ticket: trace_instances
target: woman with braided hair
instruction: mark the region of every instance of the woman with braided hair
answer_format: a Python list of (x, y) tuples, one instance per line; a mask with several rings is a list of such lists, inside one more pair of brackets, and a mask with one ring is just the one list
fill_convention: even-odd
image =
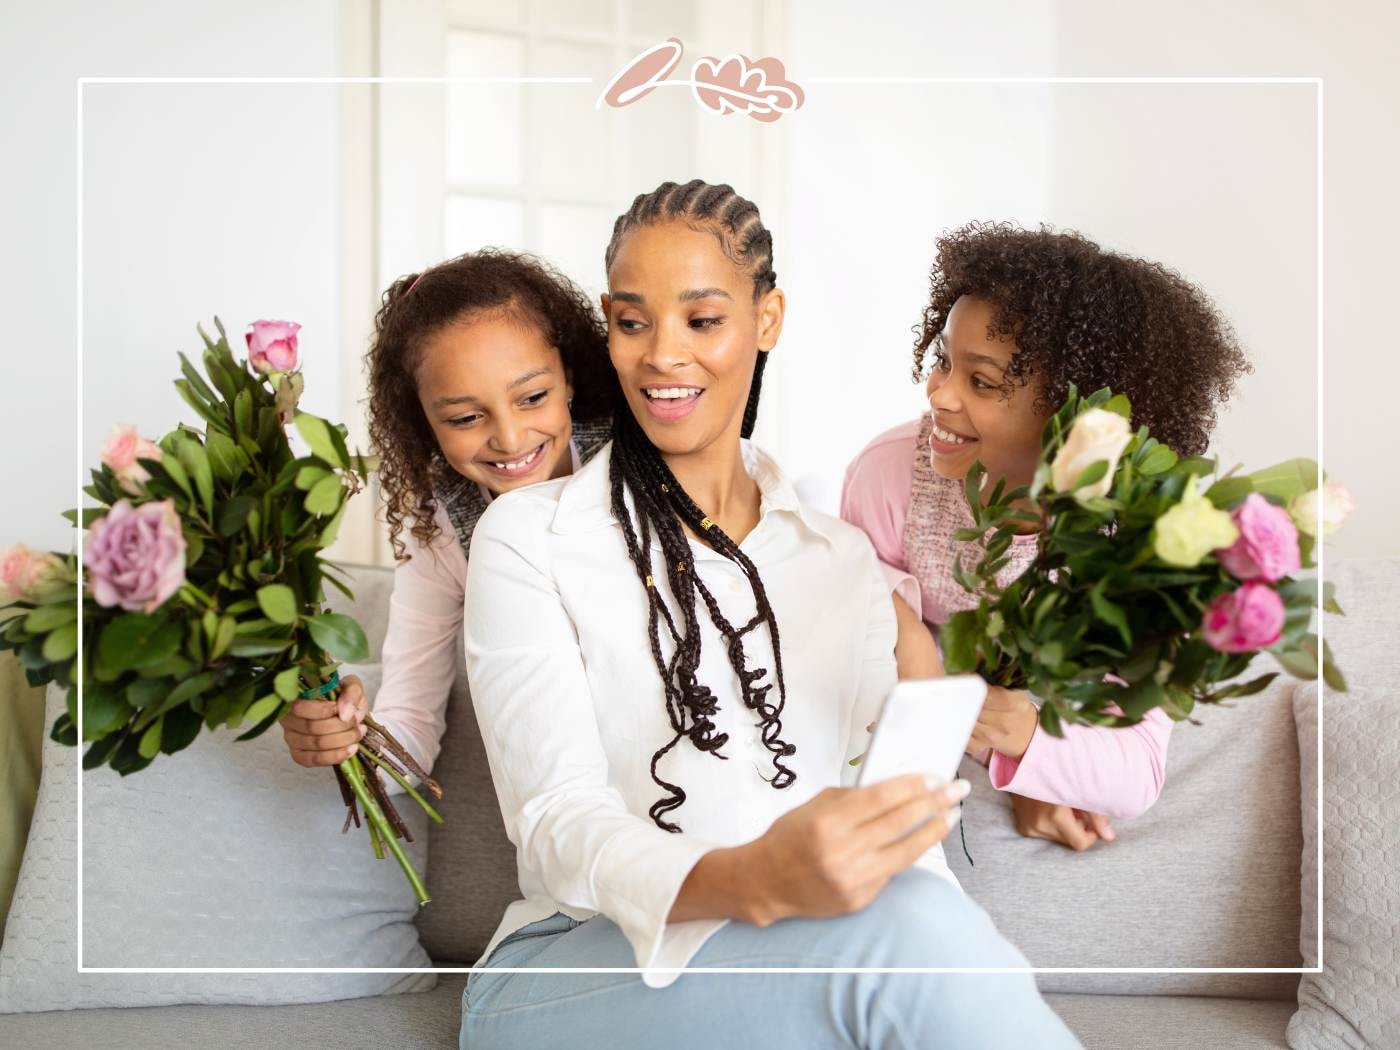
[[(895, 610), (870, 543), (856, 527), (803, 507), (774, 461), (742, 437), (754, 420), (761, 363), (778, 342), (786, 304), (773, 270), (771, 239), (754, 206), (730, 189), (697, 181), (643, 193), (617, 222), (607, 251), (609, 351), (620, 385), (611, 443), (573, 476), (504, 495), (484, 513), (473, 539), (466, 603), (467, 664), (474, 702), (507, 833), (516, 847), (522, 899), (509, 906), (463, 996), (463, 1047), (850, 1046), (1077, 1046), (1024, 973), (881, 978), (861, 973), (785, 975), (761, 971), (773, 967), (1025, 967), (1025, 960), (956, 886), (940, 848), (967, 784), (935, 785), (916, 775), (856, 788), (850, 759), (865, 749), (865, 731), (895, 681)], [(745, 976), (677, 975), (685, 967), (760, 967)], [(514, 973), (515, 969), (640, 968), (637, 973)]]

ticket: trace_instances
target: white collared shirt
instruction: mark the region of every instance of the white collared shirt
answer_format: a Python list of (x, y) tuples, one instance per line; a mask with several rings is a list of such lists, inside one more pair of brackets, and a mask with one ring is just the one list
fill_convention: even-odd
[[(700, 605), (702, 656), (697, 676), (718, 698), (717, 731), (729, 735), (721, 760), (682, 739), (657, 767), (660, 777), (685, 789), (688, 801), (667, 815), (684, 833), (666, 833), (651, 820), (647, 809), (665, 794), (649, 774), (653, 753), (673, 737), (648, 634), (646, 598), (610, 505), (610, 444), (574, 476), (498, 496), (477, 525), (468, 562), (465, 610), (466, 661), (472, 696), (508, 836), (516, 846), (522, 900), (511, 904), (482, 958), (507, 934), (558, 911), (580, 920), (600, 913), (615, 921), (630, 941), (639, 967), (682, 967), (726, 920), (665, 921), (683, 882), (703, 853), (757, 839), (780, 816), (829, 787), (853, 785), (857, 771), (848, 761), (865, 750), (870, 725), (896, 681), (896, 624), (889, 590), (866, 535), (848, 523), (803, 507), (771, 457), (743, 441), (743, 465), (762, 491), (760, 521), (740, 546), (758, 568), (779, 626), (787, 694), (780, 738), (797, 748), (786, 764), (798, 774), (792, 786), (778, 791), (765, 782), (775, 771), (751, 713), (744, 708), (721, 635)], [(731, 623), (745, 624), (755, 613), (755, 598), (739, 565), (692, 539), (693, 563)], [(744, 637), (749, 668), (766, 668), (777, 701), (772, 647), (766, 626)], [(658, 541), (653, 540), (653, 577), (674, 614)], [(939, 845), (918, 863), (955, 883)], [(649, 971), (643, 979), (654, 988), (670, 984), (677, 975)], [(667, 658), (674, 649), (667, 634), (661, 650)]]

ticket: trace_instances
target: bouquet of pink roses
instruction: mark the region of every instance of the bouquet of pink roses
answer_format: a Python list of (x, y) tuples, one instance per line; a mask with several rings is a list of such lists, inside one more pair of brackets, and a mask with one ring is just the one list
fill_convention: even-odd
[[(1309, 679), (1322, 674), (1333, 689), (1345, 691), (1345, 681), (1326, 647), (1310, 629), (1314, 608), (1340, 613), (1331, 587), (1296, 575), (1311, 567), (1315, 542), (1341, 524), (1351, 500), (1334, 481), (1322, 485), (1316, 463), (1298, 458), (1248, 475), (1219, 474), (1216, 461), (1200, 457), (1181, 459), (1142, 428), (1133, 433), (1129, 401), (1105, 389), (1083, 399), (1072, 386), (1066, 403), (1045, 425), (1039, 466), (1030, 486), (1007, 491), (1003, 480), (984, 499), (985, 470), (975, 463), (964, 486), (975, 524), (955, 538), (980, 543), (984, 556), (971, 570), (955, 561), (958, 582), (979, 599), (977, 607), (954, 614), (939, 636), (948, 672), (977, 672), (994, 684), (1028, 690), (1041, 700), (1040, 725), (1057, 736), (1062, 722), (1130, 725), (1158, 706), (1175, 719), (1187, 719), (1195, 706), (1260, 692), (1278, 673), (1237, 682), (1260, 652), (1269, 652), (1288, 673)], [(1039, 536), (1034, 561), (1016, 580), (1001, 582), (1014, 534), (1030, 527)]]
[[(75, 559), (13, 546), (0, 554), (0, 648), (14, 649), (32, 684), (56, 683), (67, 690), (67, 710), (52, 727), (52, 739), (71, 745), (86, 741), (85, 770), (106, 764), (125, 776), (189, 745), (203, 728), (250, 726), (238, 739), (254, 738), (276, 723), (299, 697), (335, 696), (338, 686), (337, 661), (367, 658), (365, 634), (353, 618), (323, 609), (325, 584), (351, 594), (321, 552), (334, 541), (348, 498), (361, 488), (363, 461), (347, 451), (344, 428), (296, 408), (304, 383), (297, 366), (297, 324), (259, 320), (247, 335), (248, 361), (235, 360), (218, 319), (218, 341), (204, 335), (203, 375), (182, 355), (178, 392), (206, 424), (200, 430), (182, 425), (154, 443), (127, 426), (114, 427), (86, 492), (99, 505), (66, 515), (87, 529), (81, 595)], [(442, 792), (383, 726), (367, 717), (368, 731), (355, 755), (335, 768), (351, 824), (363, 814), (376, 856), (393, 853), (423, 904), (427, 889), (398, 842), (412, 837), (379, 778), (381, 771), (402, 785), (436, 822), (442, 819), (406, 779), (413, 772), (436, 797)], [(285, 431), (290, 421), (310, 451), (295, 453)]]

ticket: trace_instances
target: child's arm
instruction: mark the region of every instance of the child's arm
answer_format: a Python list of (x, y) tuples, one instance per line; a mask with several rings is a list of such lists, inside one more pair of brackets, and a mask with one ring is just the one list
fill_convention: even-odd
[(940, 653), (931, 632), (920, 616), (900, 594), (896, 593), (893, 597), (898, 629), (895, 652), (899, 680), (915, 680), (942, 677), (945, 673)]
[(1163, 787), (1171, 722), (1160, 709), (1151, 710), (1138, 725), (1121, 728), (1081, 725), (1065, 726), (1063, 738), (1052, 737), (1031, 720), (1029, 736), (1023, 733), (1025, 716), (1034, 714), (1034, 706), (1027, 693), (989, 687), (989, 696), (997, 694), (992, 716), (980, 716), (978, 728), (984, 742), (993, 748), (988, 772), (994, 787), (1042, 801), (1125, 819), (1138, 817), (1154, 803)]

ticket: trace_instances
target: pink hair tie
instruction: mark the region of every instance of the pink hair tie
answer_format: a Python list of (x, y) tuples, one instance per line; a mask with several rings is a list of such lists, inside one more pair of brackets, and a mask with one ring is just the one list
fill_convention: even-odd
[(427, 274), (429, 271), (426, 270), (421, 273), (415, 279), (404, 294), (406, 297), (410, 295)]

